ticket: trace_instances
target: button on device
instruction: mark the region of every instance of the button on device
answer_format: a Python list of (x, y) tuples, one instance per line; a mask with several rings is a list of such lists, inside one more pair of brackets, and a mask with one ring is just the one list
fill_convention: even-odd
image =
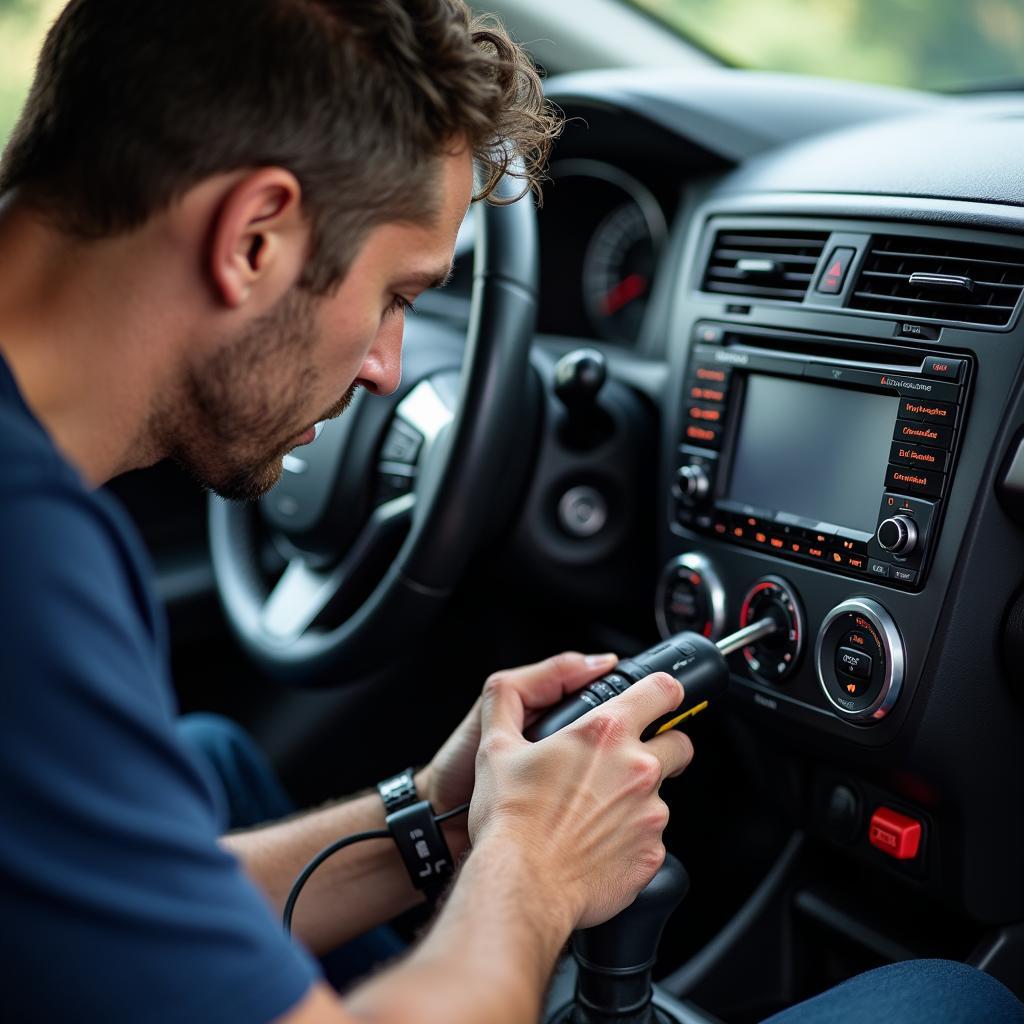
[(618, 673), (611, 673), (603, 677), (602, 682), (613, 688), (616, 693), (622, 693), (631, 685), (629, 680), (624, 676)]
[(879, 806), (871, 817), (869, 831), (869, 840), (872, 845), (887, 855), (898, 860), (912, 860), (918, 856), (922, 837), (922, 826), (919, 821), (885, 806)]
[(933, 497), (938, 497), (941, 493), (944, 480), (944, 474), (925, 470), (915, 467), (907, 467), (899, 465), (889, 465), (885, 480), (886, 489), (901, 491)]
[(728, 381), (730, 371), (729, 369), (711, 365), (699, 364), (694, 368), (693, 375), (694, 379), (699, 382), (706, 382), (724, 384)]
[(724, 403), (726, 396), (726, 390), (722, 387), (704, 386), (699, 384), (695, 384), (691, 386), (689, 393), (690, 398), (699, 401), (718, 403)]
[(617, 691), (610, 686), (605, 680), (599, 680), (588, 687), (588, 690), (600, 698), (602, 702), (608, 700), (617, 695)]
[(894, 434), (895, 440), (905, 442), (916, 442), (922, 445), (947, 449), (951, 447), (953, 438), (953, 428), (927, 422), (897, 419)]
[(723, 407), (719, 405), (701, 404), (694, 404), (687, 409), (688, 416), (691, 421), (701, 421), (707, 423), (720, 423), (724, 417), (724, 411)]
[(919, 466), (943, 472), (947, 469), (950, 457), (948, 452), (938, 448), (933, 448), (920, 445), (902, 444), (898, 441), (892, 443), (890, 455), (890, 462), (910, 466)]
[(929, 376), (949, 380), (958, 381), (962, 375), (963, 361), (942, 356), (927, 356), (924, 361), (924, 373)]
[(836, 669), (838, 673), (849, 675), (859, 679), (870, 679), (872, 670), (872, 658), (862, 649), (857, 649), (847, 646), (842, 646), (836, 652)]
[(911, 584), (915, 583), (918, 575), (916, 571), (910, 570), (897, 565), (892, 565), (892, 579), (900, 583)]
[(721, 428), (713, 424), (705, 424), (687, 423), (684, 434), (687, 440), (699, 445), (717, 447), (719, 443), (721, 434)]
[(891, 568), (890, 564), (874, 559), (869, 559), (868, 566), (868, 570), (869, 574), (887, 578), (889, 577)]
[(816, 291), (823, 294), (838, 294), (842, 289), (848, 271), (856, 252), (853, 248), (840, 247), (833, 250), (826, 261), (825, 268), (819, 280)]
[(908, 419), (926, 422), (944, 424), (951, 427), (955, 425), (958, 407), (954, 404), (945, 402), (937, 402), (913, 398), (901, 398), (898, 415), (899, 419)]

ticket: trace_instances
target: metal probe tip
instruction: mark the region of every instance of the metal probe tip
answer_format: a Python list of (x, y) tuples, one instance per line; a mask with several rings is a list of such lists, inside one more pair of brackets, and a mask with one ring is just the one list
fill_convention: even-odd
[(755, 642), (776, 632), (779, 627), (778, 623), (771, 618), (766, 617), (735, 632), (719, 640), (716, 645), (722, 655), (727, 656)]

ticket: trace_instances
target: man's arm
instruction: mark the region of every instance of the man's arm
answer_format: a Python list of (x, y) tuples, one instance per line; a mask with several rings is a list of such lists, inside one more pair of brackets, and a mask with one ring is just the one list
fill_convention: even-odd
[(536, 667), (491, 677), (481, 705), (481, 733), (470, 827), (475, 845), (432, 931), (408, 958), (356, 990), (342, 1006), (324, 986), (317, 986), (280, 1024), (324, 1024), (365, 1021), (381, 1024), (522, 1024), (536, 1019), (556, 958), (573, 928), (592, 926), (628, 906), (664, 860), (662, 833), (669, 813), (657, 793), (663, 779), (684, 769), (693, 751), (684, 735), (671, 732), (642, 744), (638, 736), (652, 720), (680, 705), (681, 689), (670, 676), (654, 675), (552, 737), (531, 745), (521, 733), (530, 706), (553, 703), (555, 681), (530, 677)]
[[(319, 955), (422, 902), (423, 894), (413, 887), (393, 841), (384, 839), (361, 842), (329, 858), (309, 879), (297, 903), (293, 919), (293, 934)], [(385, 828), (384, 807), (375, 791), (275, 824), (224, 836), (221, 844), (239, 858), (247, 874), (265, 893), (280, 916), (293, 881), (309, 860), (328, 844), (346, 835)], [(465, 821), (442, 825), (453, 856), (459, 858), (467, 844)], [(416, 774), (417, 791), (428, 799), (431, 791), (429, 768)], [(438, 813), (451, 808), (435, 806)]]

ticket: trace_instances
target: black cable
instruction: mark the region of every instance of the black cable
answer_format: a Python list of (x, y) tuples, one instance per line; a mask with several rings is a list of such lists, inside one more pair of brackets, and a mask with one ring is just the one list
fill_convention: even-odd
[(391, 833), (386, 829), (379, 829), (355, 834), (339, 839), (323, 849), (307, 864), (296, 878), (290, 890), (283, 912), (283, 923), (286, 934), (291, 934), (291, 925), (295, 904), (302, 889), (314, 871), (328, 858), (339, 851), (358, 842), (371, 839), (391, 838)]
[(469, 810), (470, 804), (467, 802), (434, 818), (436, 823), (440, 824)]
[[(329, 857), (347, 847), (366, 840), (393, 837), (388, 829), (378, 829), (359, 833), (344, 837), (332, 843), (320, 851), (302, 870), (292, 885), (284, 907), (282, 918), (286, 934), (291, 934), (291, 924), (295, 906), (300, 893), (313, 872)], [(439, 824), (467, 811), (470, 803), (465, 803), (434, 818), (435, 822)]]

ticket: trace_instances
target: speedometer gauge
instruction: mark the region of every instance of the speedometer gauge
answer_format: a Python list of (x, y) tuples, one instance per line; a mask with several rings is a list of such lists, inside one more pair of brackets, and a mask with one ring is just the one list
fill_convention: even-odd
[(639, 205), (631, 200), (617, 207), (600, 222), (586, 250), (583, 268), (584, 302), (595, 328), (608, 340), (634, 343), (639, 335), (654, 274), (658, 244), (646, 215)]

